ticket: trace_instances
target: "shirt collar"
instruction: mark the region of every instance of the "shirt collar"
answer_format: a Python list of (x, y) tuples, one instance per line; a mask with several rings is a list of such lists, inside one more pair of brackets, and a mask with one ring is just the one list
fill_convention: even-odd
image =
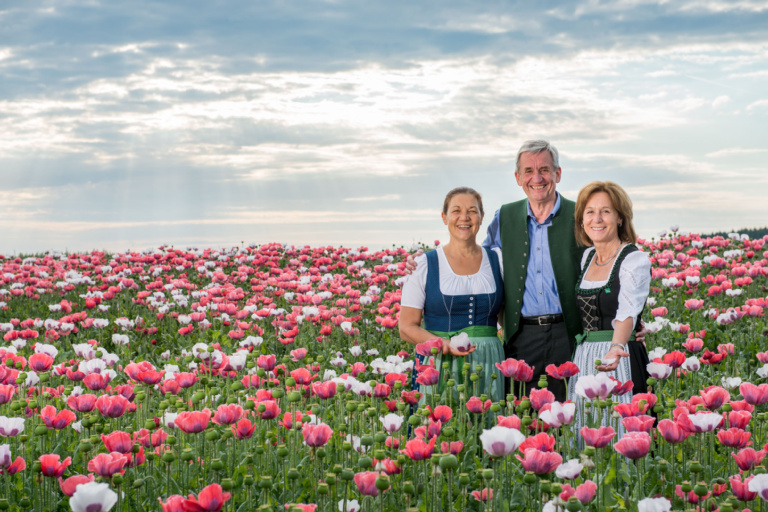
[[(546, 220), (540, 224), (545, 224), (550, 221), (551, 221), (558, 211), (560, 207), (561, 201), (560, 194), (556, 192), (556, 202), (552, 210)], [(530, 205), (530, 201), (528, 201), (527, 206), (527, 214), (529, 218), (537, 222), (536, 218), (533, 213)]]

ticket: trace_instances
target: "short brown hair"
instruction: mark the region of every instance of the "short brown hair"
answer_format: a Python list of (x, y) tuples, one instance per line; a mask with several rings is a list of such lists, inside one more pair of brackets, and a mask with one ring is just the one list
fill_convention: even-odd
[(442, 213), (447, 214), (450, 201), (454, 196), (461, 194), (468, 194), (472, 195), (476, 198), (481, 216), (484, 216), (483, 204), (481, 195), (475, 190), (469, 187), (456, 187), (447, 193), (444, 202)]
[(595, 193), (604, 192), (610, 197), (613, 208), (617, 211), (621, 224), (618, 228), (618, 235), (620, 240), (625, 243), (637, 243), (637, 235), (632, 223), (633, 216), (631, 200), (625, 190), (616, 183), (609, 181), (604, 182), (596, 181), (585, 185), (579, 192), (575, 209), (575, 236), (578, 243), (583, 246), (592, 246), (593, 244), (583, 228), (583, 216), (587, 201)]

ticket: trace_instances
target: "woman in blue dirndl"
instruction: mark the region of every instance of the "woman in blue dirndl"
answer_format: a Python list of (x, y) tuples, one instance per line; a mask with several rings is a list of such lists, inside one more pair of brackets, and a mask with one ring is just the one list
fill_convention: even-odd
[[(486, 394), (494, 402), (504, 398), (503, 381), (495, 364), (504, 360), (503, 345), (497, 335), (497, 325), (503, 302), (503, 278), (500, 252), (496, 249), (482, 248), (475, 239), (483, 218), (482, 198), (472, 188), (462, 187), (449, 192), (444, 202), (442, 217), (449, 230), (450, 240), (447, 244), (416, 258), (416, 269), (403, 285), (399, 326), (401, 339), (417, 345), (435, 337), (442, 339), (442, 348), (436, 357), (435, 368), (441, 372), (438, 390), (442, 390), (448, 379), (452, 379), (458, 384), (463, 383), (463, 363), (470, 363), (470, 372), (479, 374), (476, 382), (466, 382), (465, 397)], [(468, 351), (462, 351), (450, 346), (451, 338), (465, 332), (473, 345)], [(448, 376), (442, 369), (444, 361), (449, 363)], [(421, 390), (434, 393), (434, 388)], [(483, 367), (476, 373), (477, 364)]]

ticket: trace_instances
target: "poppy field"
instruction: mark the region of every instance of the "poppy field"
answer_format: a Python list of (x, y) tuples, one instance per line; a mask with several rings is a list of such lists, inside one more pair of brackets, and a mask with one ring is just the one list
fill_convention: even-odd
[[(280, 511), (374, 511), (641, 510), (763, 510), (767, 497), (768, 344), (764, 312), (768, 304), (768, 248), (764, 239), (704, 237), (673, 232), (638, 244), (652, 256), (652, 292), (643, 316), (650, 359), (650, 390), (619, 406), (612, 400), (632, 387), (603, 375), (581, 379), (578, 391), (585, 407), (556, 402), (547, 389), (528, 391), (531, 369), (522, 361), (508, 360), (498, 365), (497, 378), (506, 380), (507, 399), (493, 404), (474, 383), (478, 369), (465, 364), (461, 385), (449, 381), (424, 397), (411, 383), (436, 384), (442, 369), (429, 358), (438, 351), (429, 342), (415, 347), (399, 340), (397, 322), (407, 249), (381, 250), (263, 244), (216, 250), (165, 246), (141, 252), (48, 253), (0, 260), (0, 511)], [(546, 369), (553, 378), (564, 378), (579, 370), (568, 364)], [(415, 364), (415, 351), (427, 356), (426, 364)], [(576, 414), (585, 427), (574, 429)]]

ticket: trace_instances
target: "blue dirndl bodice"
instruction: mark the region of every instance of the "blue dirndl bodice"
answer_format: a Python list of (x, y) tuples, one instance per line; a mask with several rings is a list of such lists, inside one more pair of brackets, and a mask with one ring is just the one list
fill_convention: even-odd
[(431, 251), (426, 254), (427, 258), (428, 270), (427, 274), (424, 313), (423, 311), (425, 329), (429, 331), (446, 332), (454, 332), (472, 326), (496, 326), (498, 314), (503, 302), (503, 284), (498, 257), (496, 253), (490, 249), (483, 247), (489, 259), (495, 285), (495, 292), (491, 293), (458, 295), (443, 295), (440, 289), (440, 277), (439, 260), (437, 251)]

